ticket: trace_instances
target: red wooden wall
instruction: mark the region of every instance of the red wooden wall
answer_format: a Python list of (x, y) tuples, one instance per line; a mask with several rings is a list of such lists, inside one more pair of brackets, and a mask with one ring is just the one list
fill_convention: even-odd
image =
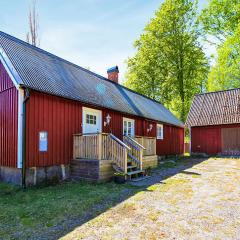
[(17, 145), (18, 131), (17, 133), (18, 125), (18, 92), (14, 85), (0, 61), (0, 166), (17, 167)]
[[(82, 110), (83, 104), (75, 101), (67, 100), (62, 98), (41, 93), (35, 91), (31, 91), (30, 98), (27, 104), (27, 162), (29, 167), (36, 166), (47, 166), (63, 164), (68, 164), (72, 158), (73, 140), (73, 133), (82, 133)], [(141, 118), (129, 116), (112, 110), (102, 109), (103, 123), (103, 132), (111, 132), (118, 137), (122, 139), (123, 127), (123, 117), (126, 117), (135, 119), (135, 135), (156, 136), (156, 123), (152, 121), (148, 121)], [(167, 126), (164, 129), (165, 133), (163, 145), (158, 140), (158, 154), (178, 154), (183, 153), (183, 144), (184, 142), (182, 136), (183, 129)], [(48, 151), (44, 153), (39, 151), (39, 131), (48, 131)], [(108, 113), (111, 117), (110, 126), (104, 126), (104, 121)], [(151, 132), (146, 132), (150, 124), (152, 124), (153, 128)], [(87, 107), (92, 107), (90, 106), (83, 105)]]
[(183, 154), (184, 152), (184, 129), (182, 128), (176, 127), (174, 126), (164, 125), (164, 136), (163, 140), (157, 139), (157, 155), (176, 155)]
[(212, 155), (216, 154), (221, 153), (222, 149), (221, 148), (222, 144), (222, 140), (221, 133), (222, 128), (225, 128), (240, 127), (240, 124), (231, 124), (229, 125), (222, 125), (212, 126), (196, 127), (192, 127), (191, 130), (191, 149), (192, 153), (204, 153)]
[[(77, 133), (81, 133), (82, 107), (78, 102), (64, 99), (59, 97), (31, 91), (29, 100), (27, 103), (27, 134), (26, 138), (27, 154), (27, 164), (29, 167), (36, 166), (47, 166), (64, 164), (68, 164), (72, 158), (73, 140), (73, 134)], [(39, 131), (48, 131), (48, 152), (39, 152)]]

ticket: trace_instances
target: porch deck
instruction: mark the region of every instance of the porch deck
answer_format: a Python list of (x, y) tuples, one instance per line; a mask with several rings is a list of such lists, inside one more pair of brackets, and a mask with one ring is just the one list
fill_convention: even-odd
[(157, 166), (156, 143), (156, 138), (152, 137), (136, 136), (133, 138), (124, 136), (122, 141), (112, 134), (102, 133), (93, 133), (89, 134), (74, 134), (73, 153), (73, 160), (71, 166), (72, 176), (77, 179), (84, 179), (96, 181), (106, 181), (113, 177), (114, 171), (119, 171), (130, 177), (134, 174), (143, 173), (145, 168)]

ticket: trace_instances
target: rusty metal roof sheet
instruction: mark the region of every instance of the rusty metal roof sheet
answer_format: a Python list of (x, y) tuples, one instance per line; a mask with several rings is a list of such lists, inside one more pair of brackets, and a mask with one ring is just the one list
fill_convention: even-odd
[(74, 64), (43, 50), (0, 31), (0, 48), (2, 48), (19, 76), (20, 76), (21, 84), (26, 87), (43, 92), (67, 98), (102, 107), (107, 108), (126, 113), (182, 127), (184, 126), (182, 122), (177, 119), (173, 114), (160, 103), (146, 97), (111, 81), (99, 75)]
[(230, 90), (200, 94), (195, 96), (189, 113), (187, 118), (186, 125), (187, 127), (194, 126), (218, 125), (225, 124), (229, 124), (240, 123), (240, 89), (233, 89)]

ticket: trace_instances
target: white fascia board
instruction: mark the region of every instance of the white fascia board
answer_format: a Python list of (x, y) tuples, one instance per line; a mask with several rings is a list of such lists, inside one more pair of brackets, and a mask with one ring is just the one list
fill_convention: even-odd
[(0, 60), (4, 66), (4, 67), (6, 70), (12, 81), (17, 89), (21, 88), (20, 87), (20, 85), (24, 84), (23, 83), (19, 75), (12, 64), (7, 55), (1, 46), (0, 47)]
[(7, 55), (1, 46), (0, 47), (0, 60), (12, 81), (14, 85), (18, 91), (18, 136), (17, 155), (17, 168), (22, 168), (22, 162), (23, 144), (22, 140), (23, 132), (23, 110), (24, 94), (24, 90), (19, 86), (23, 83), (19, 75), (13, 66)]

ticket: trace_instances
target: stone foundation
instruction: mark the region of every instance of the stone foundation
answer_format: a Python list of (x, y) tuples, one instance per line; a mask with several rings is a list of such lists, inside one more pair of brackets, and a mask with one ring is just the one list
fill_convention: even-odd
[[(27, 169), (26, 174), (26, 184), (27, 186), (31, 186), (43, 184), (51, 184), (68, 179), (70, 175), (69, 165), (61, 165), (59, 166), (39, 167), (35, 167)], [(5, 167), (0, 167), (0, 180), (4, 182), (11, 183), (18, 185), (21, 185), (22, 181), (22, 173), (21, 169)]]
[(17, 185), (21, 185), (22, 178), (22, 174), (21, 169), (15, 168), (6, 167), (0, 166), (0, 181), (8, 183), (11, 183)]

